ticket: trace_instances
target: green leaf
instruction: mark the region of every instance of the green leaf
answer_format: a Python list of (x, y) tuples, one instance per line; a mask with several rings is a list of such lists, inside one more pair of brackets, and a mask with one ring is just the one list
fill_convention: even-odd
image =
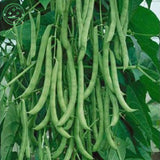
[(14, 139), (16, 135), (17, 129), (18, 131), (19, 123), (18, 115), (16, 107), (17, 106), (11, 105), (9, 108), (4, 121), (3, 126), (1, 137), (1, 156), (2, 160), (6, 160), (7, 156), (9, 155), (12, 150), (12, 148), (14, 144)]
[(116, 141), (118, 144), (118, 150), (117, 151), (111, 148), (108, 154), (108, 159), (111, 160), (120, 160), (118, 159), (123, 160), (125, 159), (126, 151), (126, 142), (123, 140), (117, 137), (116, 140)]
[(39, 2), (43, 5), (44, 9), (46, 9), (50, 1), (51, 0), (39, 0)]
[[(126, 113), (126, 119), (132, 127), (139, 128), (139, 127), (144, 131), (148, 138), (149, 136), (150, 140), (151, 138), (152, 133), (149, 120), (147, 119), (149, 116), (147, 110), (146, 112), (146, 108), (147, 106), (138, 99), (141, 97), (143, 97), (143, 95), (140, 95), (138, 94), (138, 97), (135, 91), (136, 90), (137, 90), (138, 93), (139, 91), (139, 90), (143, 90), (143, 86), (139, 84), (136, 89), (134, 89), (130, 87), (132, 86), (128, 86), (127, 89), (127, 101), (128, 105), (132, 108), (139, 109), (133, 113)], [(136, 84), (138, 84), (137, 82)]]
[(152, 122), (154, 126), (155, 127), (159, 127), (160, 125), (160, 114), (156, 114), (159, 113), (160, 109), (160, 103), (157, 103), (153, 102), (155, 103), (150, 103), (149, 105), (151, 120), (152, 118)]
[[(160, 74), (157, 68), (159, 67), (154, 64), (156, 63), (157, 65), (160, 63), (157, 64), (158, 58), (157, 60), (156, 55), (152, 56), (154, 55), (148, 55), (143, 51), (142, 51), (141, 47), (138, 42), (136, 38), (132, 36), (129, 36), (133, 43), (134, 47), (133, 49), (132, 46), (129, 50), (130, 63), (133, 65), (137, 65), (147, 74), (154, 80), (155, 80), (155, 81), (160, 79)], [(134, 75), (136, 80), (139, 80), (140, 78), (144, 73), (143, 73), (137, 69), (136, 69), (132, 70), (132, 71)], [(153, 60), (152, 58), (153, 56)], [(154, 59), (154, 63), (153, 61)]]
[(158, 51), (159, 47), (157, 43), (153, 41), (149, 38), (148, 37), (144, 37), (136, 35), (137, 36), (135, 36), (138, 42), (141, 47), (141, 48), (152, 60), (156, 66), (159, 70), (160, 72), (160, 60), (159, 62), (158, 57), (160, 52)]
[(141, 147), (137, 147), (138, 150), (141, 155), (144, 159), (145, 160), (151, 160), (151, 153), (150, 153), (146, 151), (145, 150), (145, 149)]
[(125, 160), (143, 160), (145, 159), (139, 158), (128, 158)]
[(127, 149), (131, 151), (132, 153), (136, 154), (136, 150), (134, 145), (130, 138), (127, 137), (126, 139), (126, 143)]
[(130, 137), (130, 135), (126, 127), (122, 121), (121, 118), (116, 125), (116, 126), (113, 127), (113, 132), (115, 136), (120, 138), (124, 140), (126, 140), (127, 137)]
[(139, 5), (144, 1), (142, 0), (130, 0), (129, 3), (130, 1), (129, 6), (129, 15), (131, 18), (132, 14), (137, 7), (139, 7)]
[(150, 8), (152, 0), (146, 0), (147, 3), (149, 8)]
[(4, 119), (8, 108), (6, 107), (5, 106), (5, 102), (3, 97), (0, 101), (0, 126), (1, 124), (2, 123)]
[(150, 36), (150, 37), (158, 35), (160, 32), (160, 22), (159, 20), (154, 13), (150, 10), (146, 8), (139, 6), (134, 12), (130, 20), (130, 21), (129, 25), (131, 30), (137, 34), (143, 34), (143, 35), (145, 34), (146, 36)]
[(158, 102), (160, 102), (160, 83), (155, 83), (151, 81), (151, 80), (144, 76), (143, 75), (140, 79), (140, 80), (145, 87), (152, 99)]
[(152, 128), (152, 140), (158, 149), (160, 148), (160, 131), (153, 127)]

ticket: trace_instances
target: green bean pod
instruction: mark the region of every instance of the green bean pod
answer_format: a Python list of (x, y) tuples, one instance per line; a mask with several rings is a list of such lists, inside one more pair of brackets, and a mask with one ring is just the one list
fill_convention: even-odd
[(40, 31), (40, 24), (41, 14), (38, 10), (38, 12), (36, 20), (36, 39), (38, 39), (39, 29)]
[(78, 149), (84, 157), (88, 158), (88, 159), (92, 160), (93, 158), (85, 149), (80, 138), (79, 134), (80, 130), (80, 126), (78, 118), (76, 118), (75, 122), (74, 131), (74, 135), (76, 144)]
[(57, 0), (56, 3), (56, 13), (60, 14), (61, 16), (63, 14), (64, 6), (63, 2), (64, 4), (64, 0)]
[(123, 0), (122, 11), (121, 10), (120, 20), (122, 28), (124, 29), (126, 24), (126, 19), (128, 19), (128, 10), (129, 4), (129, 0)]
[(112, 39), (115, 33), (116, 26), (116, 22), (115, 9), (115, 5), (113, 0), (110, 0), (111, 15), (110, 17), (111, 19), (111, 23), (109, 27), (108, 33), (107, 42), (110, 42)]
[(52, 64), (52, 55), (51, 46), (52, 38), (51, 36), (48, 40), (48, 43), (46, 53), (46, 61), (45, 68), (46, 66), (45, 71), (45, 77), (44, 84), (43, 88), (42, 93), (37, 104), (35, 105), (33, 109), (32, 109), (27, 113), (31, 114), (35, 114), (39, 112), (42, 108), (45, 103), (49, 93), (50, 86), (51, 80)]
[(18, 160), (22, 160), (24, 159), (24, 155), (26, 148), (27, 144), (28, 130), (27, 116), (25, 102), (22, 98), (21, 103), (21, 116), (22, 130), (22, 140), (20, 149), (19, 153)]
[(87, 43), (87, 39), (90, 25), (93, 13), (94, 4), (94, 0), (90, 0), (89, 2), (87, 16), (85, 20), (84, 25), (82, 30), (81, 41), (80, 51), (78, 57), (78, 62), (82, 60), (83, 60), (83, 59), (85, 55)]
[(101, 80), (97, 79), (96, 90), (97, 103), (99, 115), (99, 132), (97, 137), (96, 142), (93, 147), (93, 151), (97, 151), (100, 146), (103, 139), (104, 129), (104, 116), (103, 105), (101, 93), (101, 88), (100, 81)]
[(112, 92), (109, 91), (109, 94), (112, 105), (112, 117), (111, 124), (109, 125), (114, 126), (117, 124), (117, 123), (119, 119), (119, 108), (117, 100), (115, 96)]
[(49, 146), (45, 146), (47, 156), (47, 160), (52, 160), (51, 153)]
[(83, 66), (83, 62), (81, 61), (79, 61), (78, 66), (78, 93), (77, 108), (77, 115), (80, 123), (84, 129), (86, 129), (90, 130), (90, 129), (87, 124), (84, 113), (84, 107), (83, 109), (84, 105), (84, 75)]
[(58, 148), (55, 152), (53, 152), (52, 158), (54, 159), (58, 158), (63, 151), (66, 145), (67, 141), (68, 140), (64, 137), (63, 136), (60, 144)]
[(47, 110), (47, 112), (44, 119), (37, 125), (32, 129), (39, 131), (37, 130), (39, 130), (45, 127), (48, 123), (50, 119), (50, 106)]
[(111, 135), (110, 123), (109, 112), (109, 107), (110, 103), (109, 94), (107, 90), (106, 89), (104, 100), (104, 125), (105, 129), (106, 137), (110, 146), (114, 149), (117, 150), (117, 145), (115, 141), (113, 139)]
[(62, 43), (67, 52), (68, 63), (69, 71), (71, 80), (70, 84), (71, 82), (71, 90), (70, 94), (71, 92), (70, 98), (67, 109), (66, 110), (62, 117), (60, 119), (57, 125), (60, 126), (64, 125), (67, 121), (74, 111), (75, 103), (76, 103), (77, 91), (77, 80), (75, 68), (74, 64), (74, 60), (72, 54), (72, 49), (70, 43), (68, 39), (68, 34), (67, 30), (68, 22), (68, 11), (70, 3), (69, 3), (70, 1), (69, 0), (66, 4), (66, 8), (63, 14), (63, 18), (61, 31), (61, 35)]
[(29, 85), (25, 91), (20, 97), (23, 97), (21, 98), (28, 96), (35, 88), (38, 81), (41, 70), (42, 65), (43, 61), (46, 48), (48, 41), (49, 36), (52, 26), (53, 25), (48, 25), (42, 37), (41, 43), (39, 51), (36, 65), (33, 75), (29, 84)]
[(84, 24), (86, 18), (88, 9), (89, 1), (90, 0), (85, 0), (84, 3), (83, 7), (82, 18)]
[(95, 93), (95, 89), (94, 89), (91, 95), (91, 99), (92, 111), (92, 120), (93, 126), (92, 124), (93, 135), (96, 140), (98, 136), (97, 121), (97, 115), (96, 100)]
[(98, 43), (98, 38), (97, 27), (94, 27), (94, 32), (93, 36), (94, 34), (93, 38), (94, 36), (93, 41), (93, 67), (91, 79), (89, 83), (89, 85), (85, 90), (84, 95), (84, 99), (85, 99), (90, 95), (94, 88), (96, 82), (98, 71), (98, 54), (99, 50)]
[(61, 43), (58, 39), (57, 41), (57, 60), (59, 65), (58, 67), (58, 71), (57, 86), (57, 94), (59, 105), (62, 111), (65, 112), (66, 110), (66, 105), (64, 99), (63, 93), (62, 78), (62, 50)]
[(58, 120), (56, 109), (56, 101), (55, 103), (56, 99), (56, 85), (57, 81), (58, 67), (58, 62), (56, 59), (56, 62), (52, 72), (52, 79), (51, 83), (50, 98), (50, 105), (51, 115), (51, 119), (57, 131), (63, 136), (67, 138), (68, 138), (72, 137), (61, 127), (59, 127), (57, 126)]
[(121, 44), (122, 52), (122, 56), (124, 71), (128, 66), (129, 60), (127, 47), (126, 42), (125, 36), (123, 31), (119, 16), (118, 11), (117, 1), (115, 0), (114, 0), (115, 2), (115, 6), (114, 4), (115, 9), (115, 13), (117, 25), (117, 29), (119, 37), (120, 42)]
[(25, 58), (22, 51), (21, 45), (19, 39), (18, 32), (15, 22), (13, 24), (13, 29), (15, 33), (16, 39), (16, 44), (19, 57), (20, 63), (22, 65), (26, 64), (25, 63)]
[(82, 11), (82, 4), (81, 0), (76, 0), (76, 9), (77, 19), (79, 32), (78, 43), (79, 48), (81, 45), (81, 40), (83, 25), (82, 16), (81, 11), (82, 13), (81, 9)]
[(74, 149), (74, 140), (75, 139), (71, 138), (69, 143), (69, 147), (68, 147), (65, 155), (64, 160), (70, 160)]
[(107, 25), (105, 28), (104, 42), (103, 45), (103, 60), (102, 58), (103, 67), (100, 68), (103, 68), (103, 74), (102, 74), (104, 78), (105, 84), (109, 87), (112, 92), (114, 92), (113, 87), (112, 80), (110, 75), (109, 64), (109, 50), (110, 42), (108, 42), (108, 37), (109, 37), (111, 33), (109, 32), (111, 32), (108, 27)]
[(123, 95), (122, 97), (122, 93), (120, 89), (118, 78), (116, 64), (115, 58), (113, 53), (110, 49), (110, 53), (111, 69), (111, 74), (113, 82), (113, 86), (114, 86), (115, 93), (120, 104), (124, 110), (128, 112), (133, 112), (137, 110), (135, 109), (130, 108), (126, 102), (125, 101)]
[(31, 38), (30, 49), (27, 59), (27, 65), (30, 65), (32, 58), (35, 56), (36, 52), (36, 38), (37, 40), (36, 35), (36, 28), (34, 20), (30, 12), (29, 11), (29, 15), (31, 24)]

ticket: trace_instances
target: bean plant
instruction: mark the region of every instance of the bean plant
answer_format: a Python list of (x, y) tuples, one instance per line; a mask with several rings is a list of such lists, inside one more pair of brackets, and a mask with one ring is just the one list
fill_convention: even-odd
[(160, 100), (160, 70), (159, 45), (150, 38), (160, 36), (160, 22), (150, 9), (151, 1), (147, 1), (148, 9), (140, 6), (141, 1), (129, 0), (60, 0), (32, 1), (28, 2), (24, 0), (21, 6), (24, 7), (25, 13), (23, 16), (9, 25), (6, 25), (0, 33), (1, 40), (0, 81), (0, 124), (1, 140), (0, 155), (2, 160), (75, 160), (102, 160), (151, 160), (152, 151), (151, 142), (156, 148), (160, 148), (160, 133), (157, 126), (153, 122), (148, 105), (154, 103), (158, 104)]

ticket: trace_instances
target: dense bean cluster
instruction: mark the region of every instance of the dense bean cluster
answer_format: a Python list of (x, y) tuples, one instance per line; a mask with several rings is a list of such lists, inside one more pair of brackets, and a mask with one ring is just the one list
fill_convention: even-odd
[[(21, 65), (27, 64), (29, 67), (9, 83), (12, 83), (32, 67), (34, 66), (34, 70), (26, 90), (17, 98), (21, 99), (21, 118), (23, 129), (22, 140), (19, 155), (19, 160), (22, 160), (26, 151), (26, 158), (30, 158), (31, 147), (33, 143), (39, 147), (41, 159), (43, 156), (43, 150), (45, 150), (48, 159), (55, 159), (62, 155), (64, 160), (75, 159), (75, 153), (79, 152), (82, 159), (93, 159), (93, 152), (98, 151), (100, 147), (107, 144), (116, 150), (118, 145), (112, 133), (112, 127), (116, 125), (119, 119), (120, 113), (119, 109), (120, 107), (127, 112), (131, 112), (136, 111), (129, 107), (124, 98), (124, 93), (121, 91), (117, 71), (117, 60), (123, 65), (123, 70), (127, 69), (129, 62), (126, 40), (126, 35), (128, 23), (128, 0), (123, 0), (123, 5), (120, 13), (118, 9), (117, 0), (110, 0), (108, 13), (109, 17), (107, 23), (97, 24), (93, 16), (95, 3), (97, 3), (93, 0), (77, 0), (73, 1), (69, 0), (58, 0), (52, 2), (54, 7), (56, 24), (52, 24), (47, 26), (41, 39), (40, 47), (38, 53), (36, 44), (40, 21), (40, 14), (38, 14), (36, 25), (31, 14), (29, 14), (31, 25), (31, 47), (26, 61), (18, 42), (17, 45)], [(44, 79), (42, 90), (38, 99), (33, 102), (31, 107), (28, 106), (28, 100), (35, 95), (34, 91), (39, 83), (40, 77)], [(86, 54), (90, 41), (92, 56), (90, 60), (92, 64), (90, 68), (86, 69)], [(38, 125), (36, 122), (39, 114), (45, 108), (46, 112), (44, 118)], [(58, 142), (59, 147), (55, 148), (50, 145), (52, 140), (56, 141), (56, 136), (61, 137), (61, 142)], [(45, 70), (45, 74), (41, 76), (42, 66)], [(86, 70), (90, 70), (88, 75), (85, 74)], [(16, 34), (16, 26), (14, 28)]]

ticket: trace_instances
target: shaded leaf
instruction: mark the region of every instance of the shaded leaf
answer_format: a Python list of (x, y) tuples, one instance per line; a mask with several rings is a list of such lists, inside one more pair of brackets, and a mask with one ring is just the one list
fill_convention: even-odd
[(1, 156), (2, 160), (6, 160), (7, 157), (10, 153), (14, 144), (14, 139), (19, 126), (19, 122), (18, 115), (16, 107), (17, 106), (11, 105), (8, 110), (3, 124), (3, 129), (1, 135)]
[(152, 128), (152, 139), (157, 148), (160, 149), (160, 131), (153, 127)]
[(147, 3), (149, 8), (150, 8), (152, 0), (146, 0)]
[(152, 99), (158, 102), (160, 102), (160, 83), (155, 83), (151, 81), (151, 80), (144, 76), (143, 75), (140, 79), (140, 80), (145, 87)]
[(116, 140), (116, 141), (118, 144), (118, 150), (117, 151), (111, 148), (108, 154), (108, 159), (111, 160), (120, 160), (118, 159), (124, 160), (126, 155), (126, 142), (123, 140), (117, 137)]
[(39, 0), (39, 2), (43, 5), (44, 9), (46, 9), (50, 1), (51, 0)]
[[(136, 128), (141, 127), (141, 128), (149, 138), (151, 138), (152, 132), (150, 126), (150, 124), (147, 119), (148, 115), (148, 113), (144, 108), (147, 106), (143, 104), (139, 101), (139, 100), (135, 92), (135, 90), (133, 90), (129, 85), (127, 88), (127, 102), (130, 107), (133, 108), (137, 109), (138, 110), (133, 113), (126, 113), (127, 115), (127, 120), (130, 124), (131, 125), (135, 127)], [(140, 87), (139, 90), (141, 89)]]

